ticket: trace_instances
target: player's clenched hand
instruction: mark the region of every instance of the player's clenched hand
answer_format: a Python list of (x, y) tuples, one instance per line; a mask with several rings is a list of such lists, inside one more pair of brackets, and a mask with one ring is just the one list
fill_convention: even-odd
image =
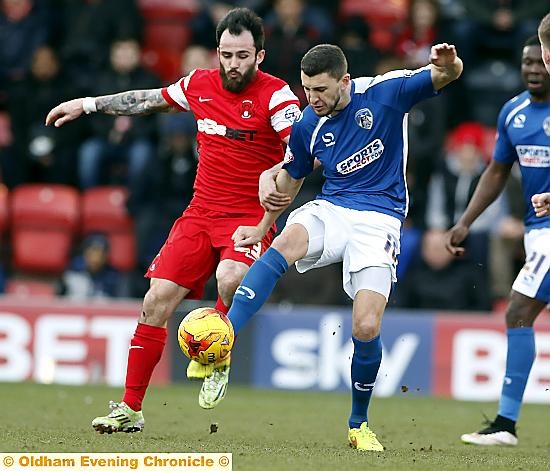
[(290, 204), (291, 200), (290, 196), (284, 193), (278, 192), (276, 186), (275, 181), (277, 176), (277, 172), (272, 172), (270, 168), (260, 174), (259, 185), (259, 199), (262, 206), (269, 211), (277, 211), (283, 209)]
[(256, 244), (262, 240), (264, 236), (264, 234), (262, 230), (256, 226), (239, 226), (231, 237), (234, 242), (235, 247), (242, 247)]
[(56, 127), (60, 127), (65, 123), (79, 117), (83, 112), (83, 98), (78, 98), (60, 104), (52, 109), (47, 115), (45, 123), (47, 125), (53, 125)]
[(540, 194), (536, 194), (532, 196), (531, 200), (535, 213), (537, 217), (547, 216), (550, 215), (550, 193), (542, 193)]
[(445, 67), (445, 66), (453, 64), (457, 56), (456, 47), (447, 43), (441, 43), (431, 47), (430, 62), (436, 66)]
[(463, 255), (465, 251), (464, 247), (460, 246), (468, 234), (469, 230), (468, 228), (462, 225), (456, 225), (448, 231), (445, 235), (445, 247), (451, 254), (455, 256), (459, 256)]

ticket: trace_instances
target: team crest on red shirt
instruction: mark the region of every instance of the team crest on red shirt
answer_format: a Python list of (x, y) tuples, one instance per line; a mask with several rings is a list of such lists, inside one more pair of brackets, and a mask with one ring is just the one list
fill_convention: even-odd
[(254, 113), (253, 114), (254, 109), (253, 111), (254, 106), (252, 100), (243, 100), (241, 104), (241, 117), (245, 119), (248, 119), (252, 117)]

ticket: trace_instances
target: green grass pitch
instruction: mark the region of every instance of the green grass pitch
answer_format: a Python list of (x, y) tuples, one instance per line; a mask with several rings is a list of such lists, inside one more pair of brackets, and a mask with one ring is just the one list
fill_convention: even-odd
[[(0, 383), (0, 452), (232, 452), (234, 471), (278, 471), (378, 469), (395, 470), (550, 470), (550, 411), (547, 405), (525, 405), (522, 411), (519, 432), (520, 445), (514, 448), (484, 448), (462, 445), (459, 440), (460, 433), (472, 431), (480, 427), (483, 411), (492, 418), (496, 410), (495, 403), (474, 403), (401, 395), (386, 399), (374, 398), (371, 404), (370, 419), (371, 425), (386, 448), (384, 453), (363, 453), (347, 447), (347, 419), (350, 399), (348, 394), (256, 390), (231, 384), (227, 396), (219, 407), (208, 412), (199, 408), (197, 401), (199, 384), (191, 384), (150, 388), (144, 404), (146, 427), (143, 433), (103, 435), (93, 432), (89, 423), (94, 416), (106, 414), (108, 399), (119, 400), (122, 390), (99, 386), (75, 387), (54, 385), (16, 384)], [(212, 423), (217, 423), (218, 431), (211, 434)]]

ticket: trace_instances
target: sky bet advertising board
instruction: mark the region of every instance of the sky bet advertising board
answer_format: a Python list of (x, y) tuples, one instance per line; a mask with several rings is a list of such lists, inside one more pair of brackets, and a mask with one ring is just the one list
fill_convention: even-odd
[[(442, 396), (465, 400), (498, 400), (504, 375), (507, 343), (503, 315), (436, 314), (386, 310), (382, 326), (383, 358), (374, 393), (378, 396), (387, 396), (401, 393)], [(353, 349), (351, 338), (351, 310), (314, 307), (286, 311), (268, 307), (257, 316), (254, 327), (253, 382), (260, 387), (324, 391), (345, 390), (350, 388), (350, 361)], [(550, 319), (546, 312), (541, 314), (535, 326), (537, 353), (525, 394), (525, 402), (550, 403)]]
[[(34, 381), (43, 383), (76, 384), (102, 383), (117, 387), (124, 384), (128, 347), (141, 307), (140, 302), (118, 302), (79, 304), (60, 300), (12, 299), (0, 297), (0, 382)], [(498, 399), (503, 379), (506, 359), (506, 336), (503, 316), (490, 314), (461, 314), (400, 311), (386, 310), (382, 325), (383, 359), (375, 389), (375, 395), (386, 396), (397, 394), (434, 395), (466, 400), (492, 401)], [(352, 353), (350, 308), (311, 307), (292, 307), (283, 309), (267, 305), (240, 334), (234, 351), (231, 382), (250, 383), (257, 387), (293, 390), (344, 391), (350, 388), (350, 366)], [(532, 369), (525, 394), (525, 402), (550, 403), (550, 315), (544, 311), (535, 324), (537, 357)], [(197, 303), (188, 302), (182, 305), (170, 323), (167, 348), (153, 376), (154, 384), (185, 380), (186, 360), (178, 347), (176, 333), (179, 322), (186, 313), (197, 307)]]

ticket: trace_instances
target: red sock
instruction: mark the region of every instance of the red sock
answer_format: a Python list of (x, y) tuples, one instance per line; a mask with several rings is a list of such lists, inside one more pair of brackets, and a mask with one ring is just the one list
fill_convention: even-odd
[(132, 338), (129, 351), (124, 395), (123, 400), (130, 408), (136, 411), (141, 410), (143, 400), (153, 371), (160, 359), (166, 342), (167, 332), (167, 328), (147, 325), (139, 322)]
[(215, 307), (215, 309), (225, 314), (227, 314), (229, 310), (229, 307), (225, 305), (219, 296), (218, 295), (217, 301)]

